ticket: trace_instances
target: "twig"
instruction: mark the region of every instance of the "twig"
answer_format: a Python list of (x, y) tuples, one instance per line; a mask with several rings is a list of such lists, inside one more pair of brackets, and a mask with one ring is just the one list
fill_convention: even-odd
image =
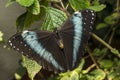
[(115, 33), (115, 29), (117, 28), (113, 28), (113, 30), (111, 34), (110, 38), (108, 42), (108, 44), (111, 44), (113, 38)]
[(111, 50), (113, 50), (113, 48), (108, 44), (95, 34), (93, 33), (91, 34), (92, 36), (93, 37), (104, 45)]
[(63, 9), (65, 9), (65, 7), (62, 1), (63, 0), (60, 0), (60, 3)]
[(85, 74), (89, 72), (90, 70), (96, 66), (96, 64), (93, 64), (90, 66), (85, 70), (83, 70), (84, 75)]
[(86, 47), (89, 54), (91, 58), (97, 69), (99, 69), (99, 65), (98, 67), (97, 63), (92, 54), (92, 52), (88, 46)]
[[(116, 50), (113, 48), (107, 43), (95, 34), (93, 33), (91, 34), (92, 36), (93, 37), (104, 45), (109, 49), (112, 51)], [(120, 53), (116, 55), (119, 57), (120, 59)]]
[(119, 12), (119, 0), (117, 0), (116, 6), (117, 12), (118, 14)]

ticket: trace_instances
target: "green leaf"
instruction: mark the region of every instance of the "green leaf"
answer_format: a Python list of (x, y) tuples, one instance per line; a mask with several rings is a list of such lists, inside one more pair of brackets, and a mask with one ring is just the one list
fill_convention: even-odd
[(31, 6), (34, 2), (34, 0), (16, 0), (16, 2), (17, 2), (22, 6), (27, 7)]
[(0, 42), (3, 41), (3, 34), (0, 30)]
[(100, 4), (99, 0), (93, 0), (92, 3), (94, 5), (99, 5)]
[(81, 72), (85, 63), (85, 60), (83, 59), (81, 59), (81, 61), (79, 65), (79, 66), (74, 70), (79, 73), (80, 72)]
[(71, 6), (75, 11), (85, 9), (89, 7), (90, 5), (90, 1), (88, 0), (69, 0), (69, 2)]
[[(94, 79), (92, 79), (92, 80), (103, 80), (105, 78), (106, 75), (105, 72), (100, 69), (98, 69), (91, 72), (90, 72), (91, 77), (94, 77)], [(91, 80), (91, 79), (90, 80)]]
[(102, 29), (108, 27), (108, 24), (104, 23), (100, 23), (96, 26), (96, 30)]
[(7, 7), (13, 4), (16, 0), (8, 0), (5, 6)]
[(89, 6), (88, 9), (91, 9), (97, 12), (102, 11), (105, 7), (106, 9), (106, 5), (102, 4), (101, 5)]
[(114, 13), (108, 16), (104, 19), (104, 22), (110, 25), (112, 25), (118, 22), (116, 21), (119, 16), (119, 14), (118, 13)]
[(28, 59), (27, 57), (23, 56), (23, 64), (22, 62), (23, 67), (25, 67), (27, 69), (29, 78), (32, 80), (33, 80), (36, 74), (40, 71), (41, 67), (38, 63), (37, 65), (37, 62), (33, 60)]
[(20, 66), (17, 70), (14, 75), (15, 75), (15, 79), (17, 80), (21, 80), (21, 79), (24, 75), (26, 71), (26, 69), (21, 66)]
[[(44, 11), (42, 11), (41, 14), (38, 15), (34, 15), (30, 12), (26, 12), (18, 17), (16, 21), (16, 25), (19, 32), (19, 29), (21, 31), (25, 28), (29, 28), (33, 22), (40, 20), (41, 18), (44, 14), (43, 15)], [(42, 10), (43, 10), (43, 9), (42, 8)]]
[(65, 76), (60, 79), (61, 80), (71, 80), (70, 77), (66, 76)]
[(29, 10), (32, 14), (37, 15), (40, 13), (40, 5), (38, 0), (34, 0), (34, 3), (28, 8), (28, 12)]
[(106, 59), (104, 59), (99, 62), (99, 63), (102, 68), (106, 68), (107, 69), (111, 68), (114, 64), (114, 62), (110, 60)]
[(79, 80), (79, 76), (77, 72), (75, 71), (74, 70), (70, 76), (71, 80)]
[(118, 55), (119, 53), (120, 52), (116, 49), (112, 49), (114, 50), (111, 50), (111, 52)]
[(101, 56), (105, 54), (106, 54), (107, 48), (99, 49), (100, 48), (95, 48), (93, 52), (93, 55), (96, 56)]
[(60, 27), (63, 22), (64, 21), (65, 21), (67, 17), (65, 13), (57, 9), (49, 7), (47, 7), (46, 10), (46, 15), (45, 20), (41, 28), (42, 30), (46, 30), (53, 31), (54, 28), (56, 28)]
[(17, 30), (20, 31), (18, 30), (22, 31), (24, 27), (26, 17), (27, 13), (26, 11), (25, 13), (19, 16), (16, 21)]

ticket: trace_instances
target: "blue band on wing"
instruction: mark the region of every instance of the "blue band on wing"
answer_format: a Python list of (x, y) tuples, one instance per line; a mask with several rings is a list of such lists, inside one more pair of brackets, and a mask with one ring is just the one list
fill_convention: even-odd
[(77, 13), (74, 13), (72, 17), (72, 21), (74, 25), (74, 31), (73, 44), (73, 61), (72, 65), (74, 68), (75, 64), (75, 63), (77, 59), (78, 50), (81, 43), (82, 31), (82, 16), (80, 12), (75, 12)]
[(51, 63), (56, 69), (60, 69), (62, 72), (64, 70), (57, 62), (53, 57), (51, 53), (45, 50), (47, 49), (43, 48), (43, 46), (39, 43), (41, 42), (38, 42), (37, 34), (35, 32), (31, 31), (24, 31), (22, 34), (22, 36), (25, 42), (36, 52), (39, 56), (44, 58), (47, 62)]

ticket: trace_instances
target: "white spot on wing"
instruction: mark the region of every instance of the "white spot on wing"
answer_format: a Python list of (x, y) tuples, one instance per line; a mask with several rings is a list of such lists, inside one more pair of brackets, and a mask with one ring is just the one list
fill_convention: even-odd
[(12, 46), (12, 43), (10, 43), (10, 46)]
[(93, 16), (92, 19), (94, 19)]
[(94, 12), (92, 11), (91, 11), (92, 13)]
[(17, 48), (17, 51), (19, 51), (19, 48)]
[(90, 29), (92, 29), (92, 26), (90, 26)]
[(10, 39), (9, 42), (10, 43), (11, 43)]
[(88, 12), (88, 10), (85, 11)]
[(12, 47), (15, 48), (15, 46)]
[(24, 44), (25, 47), (28, 45)]
[(92, 17), (93, 16), (96, 14), (92, 13)]

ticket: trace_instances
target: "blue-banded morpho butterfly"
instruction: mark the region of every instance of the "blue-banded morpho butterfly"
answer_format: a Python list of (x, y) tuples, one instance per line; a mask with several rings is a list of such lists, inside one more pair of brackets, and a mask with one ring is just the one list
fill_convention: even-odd
[(91, 30), (94, 23), (95, 17), (95, 13), (93, 10), (89, 10), (85, 9), (87, 10), (83, 10), (80, 12), (76, 12), (69, 18), (63, 23), (60, 29), (56, 29), (52, 32), (39, 30), (37, 31), (30, 30), (21, 32), (22, 33), (17, 33), (10, 38), (9, 41), (9, 45), (16, 50), (24, 55), (29, 57), (35, 60), (45, 69), (50, 70), (48, 71), (53, 71), (57, 73), (62, 72), (66, 72), (66, 71), (75, 69), (78, 66), (82, 56), (84, 52), (84, 49), (90, 35)]

